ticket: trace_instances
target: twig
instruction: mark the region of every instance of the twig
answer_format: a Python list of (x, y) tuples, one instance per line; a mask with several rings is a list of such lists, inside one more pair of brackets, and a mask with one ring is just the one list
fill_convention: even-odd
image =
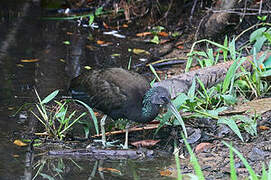
[[(129, 132), (133, 132), (137, 131), (146, 130), (157, 129), (159, 125), (157, 124), (149, 126), (148, 126), (137, 128), (138, 127), (133, 128), (129, 128), (128, 130)], [(121, 130), (117, 131), (114, 131), (105, 133), (106, 136), (112, 135), (121, 134), (125, 133), (125, 130)], [(97, 137), (101, 137), (102, 135), (103, 134), (100, 134), (91, 136), (93, 138)]]
[(235, 40), (236, 42), (238, 38), (239, 39), (243, 34), (252, 29), (256, 27), (257, 26), (263, 25), (267, 25), (271, 26), (271, 23), (259, 23), (261, 24), (256, 24), (243, 31), (237, 36), (236, 36)]

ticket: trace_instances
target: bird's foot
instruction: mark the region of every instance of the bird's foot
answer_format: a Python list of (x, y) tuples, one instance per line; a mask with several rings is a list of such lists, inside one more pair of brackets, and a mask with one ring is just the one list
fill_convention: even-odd
[(118, 141), (119, 143), (119, 140), (108, 142), (109, 141), (105, 141), (98, 139), (100, 140), (94, 140), (94, 142), (102, 143), (103, 147), (106, 148), (110, 147), (114, 147), (117, 145), (115, 145)]
[(128, 144), (126, 144), (122, 145), (124, 144), (119, 145), (123, 148), (122, 149), (126, 150), (129, 149), (128, 146)]

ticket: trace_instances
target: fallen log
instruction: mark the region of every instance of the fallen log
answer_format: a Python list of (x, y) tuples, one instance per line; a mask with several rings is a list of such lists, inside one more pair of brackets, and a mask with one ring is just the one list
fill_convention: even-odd
[[(185, 73), (178, 75), (174, 76), (171, 78), (158, 82), (154, 83), (154, 86), (161, 86), (167, 88), (171, 94), (172, 98), (175, 98), (179, 93), (183, 93), (187, 92), (192, 84), (194, 78), (196, 77), (200, 79), (203, 83), (206, 88), (209, 88), (221, 82), (225, 79), (226, 74), (233, 62), (234, 61), (228, 61), (230, 62), (216, 64), (216, 65), (199, 69)], [(247, 71), (251, 71), (252, 70), (252, 66), (250, 62), (248, 61), (253, 61), (253, 55), (246, 57), (247, 59), (242, 65)], [(271, 56), (271, 52), (268, 52), (265, 58), (266, 59), (267, 59)], [(257, 57), (259, 57), (264, 54), (262, 53), (264, 52), (258, 53)], [(197, 88), (199, 88), (199, 86), (197, 83)], [(240, 72), (240, 69), (236, 70)]]
[(145, 149), (141, 148), (143, 149), (131, 150), (133, 149), (126, 150), (120, 149), (122, 150), (114, 149), (83, 149), (63, 150), (52, 150), (48, 152), (48, 155), (51, 156), (59, 156), (64, 157), (62, 156), (69, 157), (79, 157), (86, 156), (93, 159), (109, 159), (113, 160), (120, 159), (135, 159), (150, 158), (154, 156), (154, 151), (152, 150)]

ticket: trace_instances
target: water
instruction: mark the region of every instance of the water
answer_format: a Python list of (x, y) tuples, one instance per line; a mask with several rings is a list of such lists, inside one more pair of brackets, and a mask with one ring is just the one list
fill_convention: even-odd
[[(168, 177), (162, 177), (159, 172), (169, 165), (175, 162), (169, 158), (165, 158), (141, 160), (118, 160), (110, 161), (85, 158), (69, 158), (49, 157), (45, 155), (29, 154), (27, 147), (20, 147), (13, 144), (13, 141), (21, 138), (22, 132), (30, 131), (29, 123), (27, 110), (14, 114), (24, 104), (36, 101), (33, 91), (34, 86), (42, 97), (59, 88), (62, 94), (66, 94), (70, 79), (83, 71), (82, 67), (86, 65), (93, 67), (112, 66), (120, 66), (127, 67), (129, 54), (126, 47), (121, 55), (122, 62), (119, 58), (111, 55), (122, 49), (120, 40), (115, 40), (114, 46), (103, 48), (97, 47), (85, 40), (91, 35), (97, 38), (97, 34), (88, 29), (77, 28), (76, 22), (58, 21), (49, 21), (41, 19), (43, 10), (39, 4), (32, 3), (28, 1), (11, 1), (7, 0), (0, 3), (0, 10), (1, 14), (0, 29), (1, 33), (0, 40), (0, 137), (0, 179), (33, 179), (31, 178), (41, 179), (47, 175), (59, 179), (171, 179)], [(137, 42), (124, 40), (123, 41), (124, 46), (132, 45)], [(33, 156), (33, 163), (29, 165), (29, 155)], [(69, 41), (72, 45), (64, 45), (63, 41)], [(92, 46), (95, 50), (89, 50), (88, 46)]]

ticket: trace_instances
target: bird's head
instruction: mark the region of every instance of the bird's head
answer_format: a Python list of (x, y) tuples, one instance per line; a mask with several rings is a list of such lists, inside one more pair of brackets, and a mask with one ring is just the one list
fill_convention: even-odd
[(161, 105), (163, 106), (166, 105), (171, 102), (171, 96), (169, 92), (166, 88), (159, 86), (158, 87), (154, 87), (149, 90), (151, 95), (151, 102), (152, 104)]

